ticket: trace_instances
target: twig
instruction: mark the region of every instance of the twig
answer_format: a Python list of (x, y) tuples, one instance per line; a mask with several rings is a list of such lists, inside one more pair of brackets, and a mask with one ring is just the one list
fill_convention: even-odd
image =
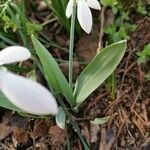
[(97, 51), (98, 54), (99, 52), (102, 48), (102, 40), (104, 33), (104, 26), (105, 18), (105, 14), (106, 6), (103, 6), (101, 11), (100, 18), (100, 28), (99, 41)]
[(96, 105), (97, 102), (101, 100), (100, 99), (108, 95), (108, 93), (104, 93), (102, 94), (101, 94), (97, 97), (94, 99), (95, 100), (91, 102), (87, 107), (84, 112), (84, 114), (88, 114), (87, 113), (92, 106), (95, 105)]
[(134, 48), (133, 50), (131, 49), (129, 49), (129, 51), (126, 62), (124, 66), (125, 66), (124, 69), (125, 70), (123, 74), (121, 84), (120, 91), (124, 90), (123, 89), (123, 86), (126, 74), (126, 70), (128, 67), (130, 59), (131, 59), (131, 55), (136, 51), (138, 47)]
[(137, 94), (131, 107), (131, 113), (137, 101), (141, 94), (142, 88), (139, 89)]
[(99, 150), (105, 150), (106, 144), (106, 130), (104, 126), (102, 126), (101, 129), (101, 138), (99, 146)]
[(136, 116), (137, 116), (142, 123), (146, 126), (147, 125), (145, 121), (139, 116), (141, 115), (137, 115), (139, 114), (133, 109), (132, 111), (135, 115)]
[(146, 139), (146, 134), (145, 136), (140, 125), (133, 117), (133, 122), (139, 130), (144, 139)]

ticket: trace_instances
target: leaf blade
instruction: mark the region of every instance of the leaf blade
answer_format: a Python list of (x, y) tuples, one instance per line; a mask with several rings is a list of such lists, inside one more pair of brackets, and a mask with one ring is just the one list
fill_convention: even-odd
[(70, 88), (68, 83), (65, 77), (59, 67), (56, 61), (55, 60), (45, 47), (32, 35), (32, 42), (41, 62), (43, 67), (44, 73), (48, 81), (53, 87), (56, 91), (64, 95), (68, 101), (72, 106), (75, 105), (75, 101), (73, 95), (72, 89)]
[[(121, 60), (125, 52), (126, 46), (126, 40), (124, 40), (119, 42), (118, 42), (108, 46), (105, 48), (96, 56), (93, 59), (81, 73), (76, 81), (74, 93), (74, 96), (76, 100), (77, 105), (78, 105), (84, 101), (95, 89), (107, 79), (115, 69)], [(114, 50), (112, 54), (112, 52), (113, 48)], [(109, 61), (108, 59), (109, 57)], [(102, 66), (99, 66), (100, 65)]]
[(61, 129), (65, 129), (66, 117), (66, 115), (62, 108), (63, 107), (59, 107), (59, 111), (55, 118), (57, 124)]
[(100, 125), (106, 123), (110, 118), (110, 116), (106, 116), (108, 117), (100, 118), (96, 118), (92, 121), (89, 122), (95, 125)]

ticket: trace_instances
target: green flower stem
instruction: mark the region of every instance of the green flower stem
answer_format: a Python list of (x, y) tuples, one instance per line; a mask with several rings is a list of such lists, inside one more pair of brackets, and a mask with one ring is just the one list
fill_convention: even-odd
[(69, 83), (70, 87), (72, 87), (72, 83), (73, 81), (72, 82), (73, 78), (72, 80), (73, 76), (72, 78), (73, 72), (73, 56), (74, 42), (74, 34), (75, 26), (76, 12), (76, 0), (74, 0), (73, 11), (71, 19), (71, 25), (70, 36), (70, 40), (69, 55)]
[(61, 98), (58, 94), (57, 96), (57, 99), (60, 104), (61, 105), (63, 110), (66, 114), (67, 116), (70, 120), (70, 122), (72, 125), (79, 138), (82, 143), (85, 150), (90, 150), (89, 146), (85, 139), (83, 137), (81, 133), (80, 129), (76, 123), (74, 119), (70, 113), (66, 108), (66, 107)]

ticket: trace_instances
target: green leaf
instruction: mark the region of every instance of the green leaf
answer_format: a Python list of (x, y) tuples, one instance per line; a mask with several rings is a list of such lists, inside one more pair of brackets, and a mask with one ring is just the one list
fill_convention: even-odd
[(75, 105), (75, 101), (73, 97), (73, 93), (71, 88), (70, 88), (68, 83), (65, 77), (59, 67), (56, 61), (55, 60), (45, 47), (32, 35), (32, 41), (38, 56), (39, 56), (41, 62), (44, 70), (44, 74), (46, 78), (49, 83), (56, 91), (56, 92), (60, 93), (64, 95), (68, 101), (72, 106)]
[(138, 57), (139, 56), (137, 60), (138, 64), (143, 64), (150, 60), (150, 42), (149, 44), (145, 46), (143, 51), (137, 52)]
[(150, 82), (150, 73), (149, 73), (144, 76), (147, 80), (149, 80)]
[(112, 35), (116, 33), (116, 29), (117, 27), (113, 24), (109, 25), (104, 27), (104, 31), (107, 35), (108, 34)]
[(110, 117), (108, 115), (107, 117), (101, 118), (96, 118), (92, 121), (89, 122), (95, 125), (100, 125), (106, 123), (109, 119)]
[(64, 129), (65, 128), (66, 116), (65, 112), (63, 111), (62, 107), (59, 107), (59, 111), (57, 115), (56, 116), (56, 122), (58, 126), (62, 129)]
[(118, 4), (118, 1), (116, 0), (102, 0), (100, 1), (102, 5), (107, 6), (113, 6)]
[(150, 42), (149, 44), (145, 46), (143, 51), (142, 52), (146, 57), (150, 57)]
[(119, 42), (118, 42), (108, 46), (101, 51), (87, 66), (81, 73), (78, 78), (76, 82), (75, 87), (74, 96), (78, 105), (84, 101), (91, 93), (107, 79), (115, 69), (121, 60), (125, 52), (126, 46), (126, 40), (124, 40)]
[(0, 106), (5, 108), (8, 109), (15, 111), (21, 112), (22, 110), (18, 108), (10, 102), (4, 94), (0, 91)]

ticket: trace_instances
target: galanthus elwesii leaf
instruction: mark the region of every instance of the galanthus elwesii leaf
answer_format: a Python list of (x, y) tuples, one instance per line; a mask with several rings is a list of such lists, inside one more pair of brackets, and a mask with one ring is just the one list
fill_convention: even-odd
[(11, 46), (9, 47), (8, 47), (4, 49), (1, 51), (0, 52), (0, 65), (13, 63), (21, 61), (24, 61), (30, 58), (31, 57), (31, 53), (30, 52), (27, 48), (20, 46)]
[(65, 129), (66, 117), (66, 115), (62, 108), (63, 107), (59, 107), (59, 110), (55, 118), (56, 118), (56, 122), (59, 128), (60, 127), (61, 129)]
[(90, 9), (87, 4), (84, 0), (82, 1), (83, 0), (79, 0), (78, 4), (77, 13), (78, 20), (81, 26), (85, 32), (89, 34), (91, 32), (92, 24), (92, 15)]
[(73, 5), (74, 1), (73, 0), (69, 0), (69, 1), (66, 8), (66, 17), (69, 18), (70, 18), (71, 14), (72, 16), (73, 9)]
[(75, 104), (75, 100), (74, 100), (72, 88), (70, 88), (68, 83), (65, 77), (59, 67), (56, 61), (55, 60), (45, 47), (33, 36), (32, 37), (32, 41), (38, 56), (39, 56), (41, 62), (43, 67), (44, 73), (45, 76), (50, 85), (56, 90), (56, 92), (63, 94), (71, 105), (74, 106)]
[(0, 89), (5, 96), (9, 99), (11, 103), (21, 110), (22, 110), (22, 112), (28, 113), (36, 115), (46, 115), (51, 114), (56, 115), (58, 111), (58, 109), (57, 104), (55, 99), (49, 91), (43, 86), (31, 80), (24, 78), (26, 77), (19, 76), (9, 72), (0, 71)]
[(99, 10), (101, 9), (100, 2), (99, 4), (98, 0), (85, 0), (87, 1), (87, 5), (91, 8)]
[(126, 46), (126, 40), (125, 40), (118, 42), (108, 46), (105, 48), (98, 54), (93, 59), (81, 73), (78, 78), (76, 82), (75, 87), (74, 96), (76, 100), (77, 106), (81, 104), (95, 89), (99, 86), (110, 76), (117, 66), (121, 60), (125, 52)]
[(110, 118), (110, 116), (106, 116), (108, 117), (100, 118), (96, 118), (92, 121), (89, 122), (95, 125), (100, 125), (106, 123)]

